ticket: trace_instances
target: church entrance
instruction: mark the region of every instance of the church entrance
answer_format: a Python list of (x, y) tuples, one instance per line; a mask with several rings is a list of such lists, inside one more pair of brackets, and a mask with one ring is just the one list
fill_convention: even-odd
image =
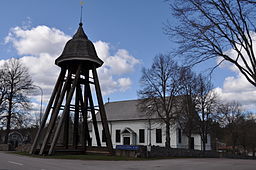
[(122, 140), (122, 144), (125, 145), (136, 145), (136, 133), (130, 128), (127, 127), (125, 128), (121, 131)]
[(126, 145), (130, 145), (130, 137), (123, 137), (123, 144)]
[(190, 142), (190, 149), (194, 150), (194, 137), (191, 137)]

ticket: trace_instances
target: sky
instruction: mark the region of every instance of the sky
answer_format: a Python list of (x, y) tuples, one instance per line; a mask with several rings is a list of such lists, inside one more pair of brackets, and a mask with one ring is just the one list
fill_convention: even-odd
[[(171, 22), (175, 22), (168, 5), (164, 0), (131, 0), (127, 1), (115, 0), (101, 1), (103, 0), (84, 0), (83, 12), (82, 15), (83, 27), (88, 37), (94, 44), (99, 57), (104, 61), (104, 65), (98, 70), (104, 102), (111, 101), (120, 101), (124, 100), (137, 99), (137, 92), (141, 86), (139, 82), (141, 75), (141, 71), (143, 67), (149, 68), (152, 63), (153, 58), (159, 54), (167, 54), (173, 51), (177, 47), (163, 31), (164, 25), (167, 21)], [(54, 61), (61, 53), (65, 44), (77, 30), (80, 18), (80, 0), (11, 0), (0, 0), (0, 64), (13, 57), (18, 58), (29, 68), (34, 83), (42, 88), (44, 93), (44, 107), (46, 105), (60, 70), (58, 66), (54, 65)], [(226, 62), (222, 66), (214, 71), (212, 78), (215, 89), (221, 98), (225, 101), (236, 100), (242, 103), (246, 109), (255, 110), (256, 96), (256, 89), (249, 84), (239, 72)], [(197, 66), (193, 69), (198, 73), (204, 71), (209, 67), (215, 65), (218, 61), (212, 60)], [(35, 109), (39, 108), (40, 98), (40, 92), (33, 98)]]

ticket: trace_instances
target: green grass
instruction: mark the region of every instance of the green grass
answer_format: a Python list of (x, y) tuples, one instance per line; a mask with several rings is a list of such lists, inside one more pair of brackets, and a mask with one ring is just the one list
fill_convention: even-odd
[(57, 155), (49, 156), (31, 155), (30, 154), (23, 152), (11, 152), (11, 153), (20, 155), (34, 157), (38, 158), (53, 159), (65, 159), (82, 160), (97, 160), (114, 161), (121, 161), (138, 160), (145, 160), (147, 159), (139, 158), (134, 158), (119, 156), (114, 156), (96, 155)]

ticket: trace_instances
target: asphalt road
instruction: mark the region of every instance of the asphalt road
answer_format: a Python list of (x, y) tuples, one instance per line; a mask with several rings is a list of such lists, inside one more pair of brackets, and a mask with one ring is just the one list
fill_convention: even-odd
[(256, 160), (249, 160), (227, 159), (166, 159), (160, 160), (138, 161), (88, 161), (74, 160), (52, 159), (48, 159), (34, 158), (30, 157), (11, 154), (0, 152), (0, 170), (86, 170), (148, 170), (256, 170)]

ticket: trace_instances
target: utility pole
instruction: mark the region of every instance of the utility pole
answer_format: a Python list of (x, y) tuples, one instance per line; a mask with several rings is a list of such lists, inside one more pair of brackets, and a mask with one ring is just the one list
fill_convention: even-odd
[(41, 87), (36, 85), (33, 85), (36, 87), (40, 89), (41, 93), (40, 106), (39, 120), (40, 125), (41, 125), (42, 117), (42, 107), (43, 95), (43, 91)]

